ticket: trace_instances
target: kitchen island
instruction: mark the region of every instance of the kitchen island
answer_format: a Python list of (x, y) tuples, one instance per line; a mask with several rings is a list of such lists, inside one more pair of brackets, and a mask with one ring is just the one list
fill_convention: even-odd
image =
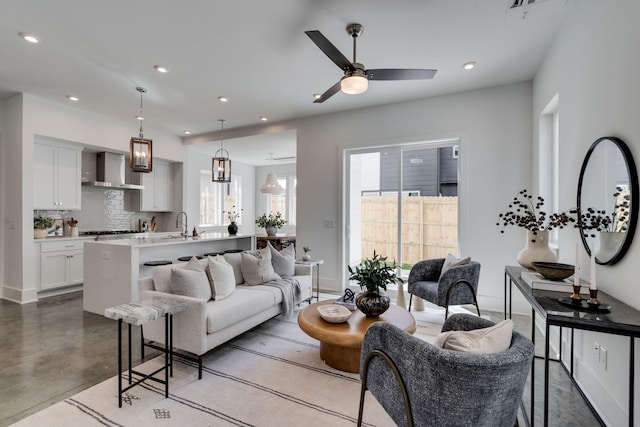
[(248, 250), (255, 247), (255, 235), (229, 235), (225, 233), (203, 233), (196, 237), (184, 237), (175, 234), (153, 235), (137, 238), (88, 242), (84, 243), (84, 265), (83, 310), (102, 315), (106, 308), (139, 300), (138, 289), (138, 279), (152, 274), (153, 267), (145, 266), (145, 262), (163, 260), (177, 263), (180, 256), (201, 256), (210, 252), (221, 252), (232, 249)]

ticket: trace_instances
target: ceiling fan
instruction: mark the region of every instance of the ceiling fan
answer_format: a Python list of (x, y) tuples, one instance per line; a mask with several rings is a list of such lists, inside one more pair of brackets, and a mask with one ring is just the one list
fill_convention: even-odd
[(322, 103), (339, 91), (349, 94), (358, 94), (367, 91), (369, 80), (407, 80), (432, 79), (438, 70), (432, 69), (374, 69), (366, 70), (363, 64), (356, 62), (356, 39), (363, 33), (363, 25), (356, 23), (347, 25), (346, 30), (353, 40), (353, 62), (350, 62), (319, 30), (305, 31), (308, 37), (340, 68), (344, 71), (344, 77), (321, 95), (316, 97), (313, 103)]

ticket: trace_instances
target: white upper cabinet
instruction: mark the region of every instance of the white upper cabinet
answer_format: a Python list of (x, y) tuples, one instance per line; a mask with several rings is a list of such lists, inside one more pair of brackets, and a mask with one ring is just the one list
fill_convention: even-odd
[(139, 191), (139, 197), (133, 197), (133, 205), (135, 210), (146, 212), (169, 212), (173, 210), (173, 190), (172, 167), (168, 164), (153, 159), (153, 171), (149, 173), (134, 173), (134, 183), (143, 185), (144, 189)]
[(56, 144), (36, 142), (34, 146), (34, 209), (63, 210), (81, 210), (81, 148)]

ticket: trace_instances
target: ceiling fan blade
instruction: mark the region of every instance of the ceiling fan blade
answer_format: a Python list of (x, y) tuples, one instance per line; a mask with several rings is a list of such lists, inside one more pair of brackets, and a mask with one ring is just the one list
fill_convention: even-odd
[(305, 33), (334, 63), (344, 71), (349, 70), (353, 70), (354, 68), (353, 64), (318, 30), (311, 31), (305, 31)]
[(321, 103), (325, 101), (332, 96), (341, 90), (341, 88), (340, 81), (339, 81), (326, 91), (318, 98), (313, 101), (315, 103)]
[(373, 69), (365, 71), (369, 80), (407, 80), (432, 79), (438, 70), (432, 69)]

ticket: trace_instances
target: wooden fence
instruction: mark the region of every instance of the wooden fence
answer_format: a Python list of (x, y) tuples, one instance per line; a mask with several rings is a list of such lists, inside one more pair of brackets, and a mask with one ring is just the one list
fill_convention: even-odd
[[(422, 196), (420, 197), (402, 197), (402, 256), (403, 266), (406, 270), (417, 261), (430, 258), (445, 257), (449, 252), (457, 256), (458, 228), (458, 197), (444, 197)], [(398, 201), (396, 196), (370, 196), (361, 198), (362, 253), (364, 257), (370, 257), (374, 250), (392, 260), (397, 259), (398, 225)]]

